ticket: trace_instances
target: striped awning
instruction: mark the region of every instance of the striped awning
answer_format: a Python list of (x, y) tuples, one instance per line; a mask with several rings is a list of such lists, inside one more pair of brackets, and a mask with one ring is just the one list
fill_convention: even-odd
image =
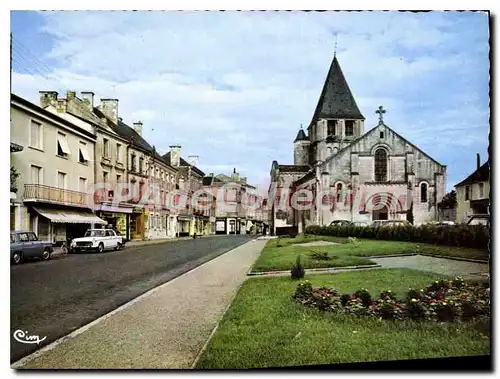
[(90, 224), (106, 224), (108, 223), (90, 212), (72, 211), (67, 210), (63, 210), (45, 209), (33, 208), (37, 213), (55, 223), (67, 223)]

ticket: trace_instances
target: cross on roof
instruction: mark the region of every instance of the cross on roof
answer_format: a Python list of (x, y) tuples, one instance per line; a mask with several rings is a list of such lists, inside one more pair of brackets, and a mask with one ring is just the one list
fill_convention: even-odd
[(337, 47), (338, 35), (339, 34), (335, 33), (335, 45), (334, 54), (334, 58), (336, 55)]
[(386, 112), (386, 110), (382, 108), (384, 107), (381, 104), (378, 109), (375, 113), (379, 115), (379, 124), (382, 124), (383, 122), (383, 116)]

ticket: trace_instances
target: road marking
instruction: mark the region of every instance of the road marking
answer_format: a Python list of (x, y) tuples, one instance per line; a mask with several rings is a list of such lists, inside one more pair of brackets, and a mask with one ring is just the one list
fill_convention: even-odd
[(226, 254), (253, 241), (252, 239), (227, 251), (180, 275), (144, 293), (106, 314), (70, 333), (52, 342), (40, 349), (30, 354), (11, 364), (11, 368), (18, 369), (40, 356), (49, 351), (52, 350), (62, 343), (83, 333), (92, 327), (101, 322), (126, 309), (138, 302), (150, 296), (165, 286), (166, 286), (185, 275), (193, 272), (201, 267)]

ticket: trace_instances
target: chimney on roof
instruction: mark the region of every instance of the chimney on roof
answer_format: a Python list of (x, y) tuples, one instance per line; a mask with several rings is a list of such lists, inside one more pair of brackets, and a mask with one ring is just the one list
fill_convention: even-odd
[(480, 155), (481, 154), (477, 153), (477, 170), (479, 170), (481, 165), (480, 160)]
[(76, 98), (76, 92), (71, 90), (67, 90), (66, 95), (66, 100), (68, 101), (72, 100)]
[(100, 109), (106, 116), (108, 118), (115, 124), (119, 123), (118, 122), (118, 99), (101, 99)]
[(136, 121), (138, 122), (134, 122), (134, 129), (137, 133), (138, 134), (142, 137), (142, 131), (143, 123), (140, 121)]
[(198, 161), (199, 156), (195, 155), (192, 155), (188, 156), (188, 163), (192, 166), (196, 166)]
[(236, 167), (235, 169), (234, 167), (232, 177), (232, 181), (237, 182), (239, 182), (239, 175), (236, 171)]
[(66, 111), (67, 103), (67, 99), (58, 99), (55, 104), (57, 112), (61, 113), (65, 113)]
[(180, 165), (180, 155), (181, 145), (177, 145), (171, 145), (170, 148), (170, 164), (174, 167), (179, 167)]
[(81, 97), (84, 103), (86, 103), (86, 104), (90, 111), (93, 111), (94, 105), (94, 92), (81, 92)]
[(50, 105), (51, 105), (55, 107), (57, 102), (58, 94), (58, 92), (54, 91), (39, 91), (40, 97), (40, 105), (43, 109), (44, 108)]

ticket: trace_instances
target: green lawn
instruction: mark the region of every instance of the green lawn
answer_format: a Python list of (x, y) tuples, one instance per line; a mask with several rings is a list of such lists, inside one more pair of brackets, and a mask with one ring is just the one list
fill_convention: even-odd
[[(425, 323), (380, 321), (367, 317), (337, 315), (303, 307), (292, 301), (291, 296), (298, 283), (286, 277), (251, 278), (245, 282), (199, 361), (196, 368), (255, 368), (302, 365), (343, 363), (490, 354), (489, 338), (481, 333), (474, 323), (450, 324)], [(435, 274), (405, 269), (381, 269), (375, 270), (312, 276), (308, 278), (313, 285), (334, 286), (343, 293), (350, 293), (363, 287), (375, 294), (384, 289), (390, 289), (401, 297), (409, 287), (420, 288), (444, 276)]]
[[(471, 258), (476, 259), (487, 259), (489, 253), (477, 249), (453, 247), (440, 245), (420, 244), (412, 242), (358, 239), (359, 245), (348, 243), (348, 239), (343, 237), (313, 236), (305, 236), (301, 235), (295, 238), (282, 238), (271, 240), (267, 243), (252, 269), (254, 272), (280, 270), (289, 270), (296, 260), (297, 255), (301, 254), (304, 268), (341, 267), (355, 265), (363, 265), (374, 264), (369, 260), (362, 257), (412, 253)], [(297, 244), (319, 240), (343, 243), (338, 245), (322, 246), (297, 246)], [(327, 252), (331, 259), (325, 260), (315, 260), (309, 256), (314, 252)]]

